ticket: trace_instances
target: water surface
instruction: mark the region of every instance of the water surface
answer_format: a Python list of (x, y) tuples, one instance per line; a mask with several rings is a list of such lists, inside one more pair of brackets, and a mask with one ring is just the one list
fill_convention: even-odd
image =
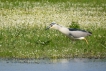
[(53, 60), (47, 59), (39, 59), (41, 60), (37, 59), (0, 59), (0, 71), (106, 71), (106, 59), (83, 59), (76, 58), (72, 59), (57, 59)]

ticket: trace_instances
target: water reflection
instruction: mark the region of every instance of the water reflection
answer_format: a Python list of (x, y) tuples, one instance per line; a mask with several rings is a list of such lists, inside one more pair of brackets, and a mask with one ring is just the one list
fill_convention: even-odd
[(0, 59), (0, 67), (1, 71), (71, 71), (69, 70), (74, 71), (106, 71), (106, 59), (88, 59), (78, 58), (74, 58), (72, 59)]

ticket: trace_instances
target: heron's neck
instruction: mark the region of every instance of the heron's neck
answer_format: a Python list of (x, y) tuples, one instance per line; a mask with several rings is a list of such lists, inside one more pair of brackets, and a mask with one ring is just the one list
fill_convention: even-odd
[(55, 28), (55, 29), (60, 31), (61, 28), (63, 28), (63, 26), (57, 25)]
[(68, 29), (67, 28), (63, 26), (57, 25), (57, 27), (55, 29), (65, 34), (67, 34)]

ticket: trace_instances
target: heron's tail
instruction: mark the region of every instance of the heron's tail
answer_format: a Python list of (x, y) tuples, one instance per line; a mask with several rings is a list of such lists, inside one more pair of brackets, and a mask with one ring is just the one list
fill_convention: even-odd
[(89, 34), (90, 37), (92, 34), (92, 32), (88, 32)]

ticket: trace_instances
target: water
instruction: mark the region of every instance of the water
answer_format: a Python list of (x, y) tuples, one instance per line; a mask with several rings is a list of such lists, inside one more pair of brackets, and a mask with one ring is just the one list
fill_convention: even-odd
[(0, 59), (0, 71), (106, 71), (106, 59), (81, 59), (75, 58), (73, 59), (57, 59), (53, 60), (47, 59), (42, 60), (44, 59), (38, 60), (34, 59), (30, 60), (24, 59), (19, 60), (15, 59)]

